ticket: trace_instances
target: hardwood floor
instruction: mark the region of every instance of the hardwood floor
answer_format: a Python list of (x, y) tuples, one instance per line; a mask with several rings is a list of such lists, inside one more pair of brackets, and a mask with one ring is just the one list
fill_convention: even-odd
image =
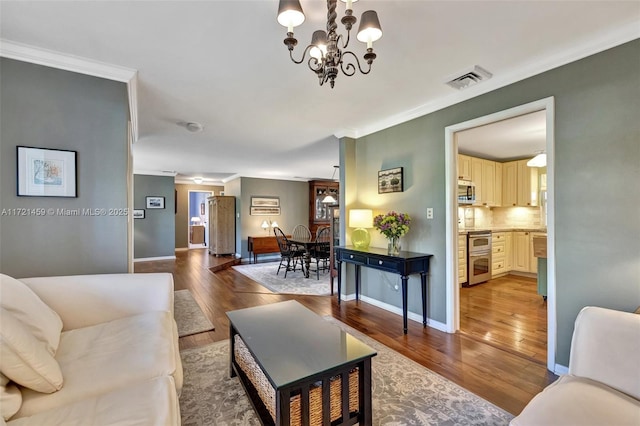
[(537, 284), (536, 279), (512, 275), (508, 275), (473, 286), (460, 288), (460, 330), (467, 336), (480, 340), (497, 347), (520, 355), (542, 364), (546, 364), (547, 348), (547, 305), (541, 296), (537, 294)]
[(335, 297), (323, 296), (302, 296), (273, 294), (249, 278), (229, 268), (213, 273), (208, 270), (226, 260), (211, 256), (204, 250), (176, 251), (177, 260), (165, 261), (141, 262), (135, 264), (135, 272), (173, 272), (176, 290), (189, 289), (198, 303), (215, 327), (214, 331), (180, 338), (180, 348), (184, 349), (209, 344), (229, 337), (227, 311), (287, 300), (296, 300), (320, 315), (329, 315), (368, 335), (389, 347), (513, 414), (518, 414), (530, 399), (557, 378), (545, 366), (529, 357), (501, 349), (477, 338), (460, 333), (448, 334), (409, 320), (408, 335), (402, 334), (402, 317), (360, 301), (342, 302), (339, 307)]

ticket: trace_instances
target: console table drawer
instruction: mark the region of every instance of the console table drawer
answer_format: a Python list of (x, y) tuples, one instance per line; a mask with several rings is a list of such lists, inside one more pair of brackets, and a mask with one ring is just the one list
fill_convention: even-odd
[(384, 270), (392, 272), (397, 272), (402, 270), (399, 262), (385, 259), (373, 258), (367, 258), (367, 265), (368, 265), (377, 269)]
[(353, 253), (340, 252), (340, 256), (339, 260), (343, 260), (348, 262), (351, 263), (356, 263), (364, 265), (367, 264), (367, 256)]

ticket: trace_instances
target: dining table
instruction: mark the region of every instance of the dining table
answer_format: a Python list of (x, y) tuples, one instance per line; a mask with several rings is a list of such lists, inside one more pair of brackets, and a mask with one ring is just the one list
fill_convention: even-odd
[(307, 239), (308, 238), (292, 237), (288, 238), (289, 242), (292, 246), (297, 246), (303, 248), (305, 252), (303, 257), (304, 263), (304, 271), (305, 278), (309, 278), (310, 272), (311, 254), (314, 248), (323, 244), (328, 244), (328, 242), (321, 241), (317, 241), (313, 238)]

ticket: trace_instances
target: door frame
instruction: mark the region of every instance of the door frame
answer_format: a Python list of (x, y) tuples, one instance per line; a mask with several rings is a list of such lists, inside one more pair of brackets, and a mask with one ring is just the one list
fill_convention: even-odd
[[(191, 244), (189, 240), (190, 235), (189, 235), (191, 223), (191, 193), (203, 193), (210, 194), (207, 196), (214, 196), (214, 190), (207, 190), (189, 189), (187, 192), (187, 222), (188, 220), (187, 229), (187, 245), (188, 249), (191, 249)], [(210, 225), (208, 219), (208, 202), (205, 201), (205, 239), (205, 245), (197, 248), (208, 248), (207, 238), (209, 237), (209, 227)]]
[(553, 96), (449, 126), (445, 127), (445, 162), (446, 184), (446, 332), (455, 333), (460, 329), (460, 304), (459, 300), (460, 292), (458, 282), (458, 237), (457, 172), (457, 158), (458, 148), (455, 133), (461, 131), (534, 112), (546, 110), (547, 193), (547, 337), (547, 368), (554, 373), (561, 367), (555, 365), (557, 332), (556, 311), (555, 222), (555, 188), (554, 181), (555, 177), (554, 146), (554, 110), (555, 100)]

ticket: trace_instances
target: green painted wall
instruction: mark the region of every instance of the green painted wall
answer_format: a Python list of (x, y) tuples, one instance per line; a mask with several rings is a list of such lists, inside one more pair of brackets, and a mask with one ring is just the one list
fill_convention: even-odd
[[(242, 258), (248, 258), (247, 241), (249, 236), (261, 236), (266, 234), (261, 227), (262, 221), (266, 219), (276, 221), (282, 230), (290, 233), (296, 224), (308, 224), (309, 218), (309, 182), (289, 181), (268, 179), (246, 178), (242, 177), (225, 184), (225, 194), (237, 196), (236, 212), (240, 214), (238, 225), (236, 229), (236, 242), (241, 251)], [(280, 198), (281, 214), (273, 216), (250, 216), (251, 196), (274, 196)]]
[[(173, 176), (163, 176), (143, 175), (135, 174), (134, 179), (134, 209), (145, 209), (145, 219), (134, 219), (134, 259), (138, 259), (175, 256), (175, 189)], [(165, 197), (165, 209), (146, 209), (146, 196)]]
[[(588, 304), (631, 311), (640, 304), (640, 39), (609, 50), (558, 68), (357, 140), (355, 194), (347, 194), (347, 209), (352, 205), (369, 205), (379, 213), (393, 209), (409, 213), (416, 219), (403, 247), (415, 251), (433, 253), (429, 286), (428, 316), (436, 321), (445, 322), (445, 135), (445, 127), (548, 97), (555, 96), (555, 193), (557, 317), (557, 364), (568, 365), (573, 324), (580, 309)], [(396, 277), (363, 269), (364, 294), (395, 306), (400, 306), (400, 296), (394, 287)], [(405, 192), (379, 195), (376, 188), (377, 170), (404, 166)], [(418, 278), (411, 277), (409, 309), (420, 314)], [(373, 229), (372, 245), (384, 247), (384, 239)], [(426, 220), (426, 207), (434, 207), (434, 220)]]
[[(18, 216), (7, 214), (0, 215), (0, 271), (18, 277), (127, 272), (127, 215), (115, 215), (127, 208), (127, 140), (128, 104), (126, 84), (0, 57), (0, 209), (44, 209), (89, 210), (104, 209), (105, 214), (66, 216), (55, 213), (44, 216)], [(16, 189), (16, 149), (17, 145), (77, 151), (77, 198), (39, 197), (18, 197)]]

